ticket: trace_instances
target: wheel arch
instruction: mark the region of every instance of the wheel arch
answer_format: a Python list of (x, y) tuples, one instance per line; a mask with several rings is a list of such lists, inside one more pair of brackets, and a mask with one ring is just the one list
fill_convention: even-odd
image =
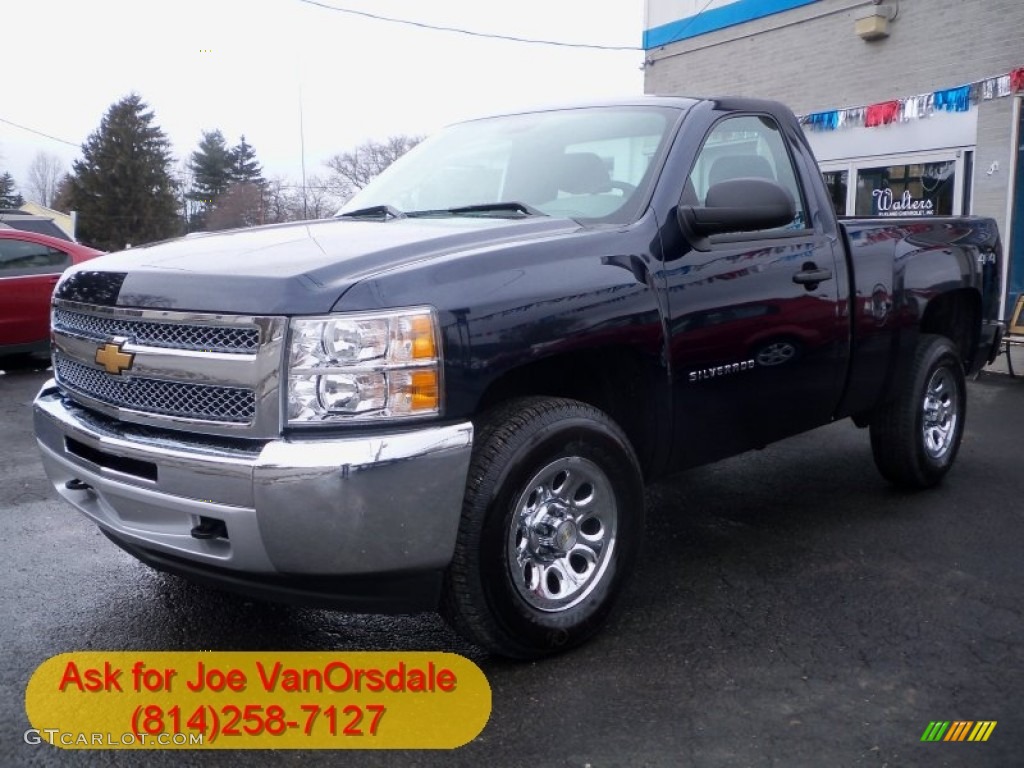
[(476, 412), (482, 412), (514, 398), (532, 396), (567, 398), (588, 404), (606, 413), (626, 434), (638, 458), (645, 478), (656, 475), (668, 460), (667, 451), (658, 448), (668, 444), (662, 431), (670, 423), (671, 403), (667, 374), (662, 368), (636, 350), (620, 346), (573, 351), (530, 362), (506, 371), (489, 384), (480, 397)]
[(974, 288), (962, 288), (941, 294), (929, 300), (921, 318), (919, 330), (921, 334), (930, 334), (943, 336), (951, 340), (956, 347), (966, 372), (975, 370), (980, 337), (982, 304), (980, 294)]

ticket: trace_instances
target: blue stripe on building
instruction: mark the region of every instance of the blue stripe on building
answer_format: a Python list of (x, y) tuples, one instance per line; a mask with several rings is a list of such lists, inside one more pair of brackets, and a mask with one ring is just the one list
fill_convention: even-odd
[(675, 21), (645, 31), (643, 37), (643, 48), (647, 50), (721, 29), (810, 4), (819, 0), (738, 0), (727, 5), (708, 10), (700, 14)]

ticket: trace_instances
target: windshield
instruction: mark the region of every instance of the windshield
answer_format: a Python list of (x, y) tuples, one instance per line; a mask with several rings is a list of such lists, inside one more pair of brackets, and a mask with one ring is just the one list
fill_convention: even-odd
[(341, 209), (340, 214), (359, 215), (364, 211), (387, 211), (408, 215), (476, 215), (517, 217), (537, 214), (621, 223), (634, 219), (645, 199), (655, 158), (663, 149), (677, 111), (660, 107), (615, 106), (540, 112), (479, 120), (452, 126), (414, 148), (384, 171)]

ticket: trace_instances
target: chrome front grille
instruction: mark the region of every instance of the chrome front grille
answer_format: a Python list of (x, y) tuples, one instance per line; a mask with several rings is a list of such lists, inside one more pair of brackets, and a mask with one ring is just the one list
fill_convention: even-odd
[(54, 355), (54, 369), (58, 383), (70, 391), (114, 406), (183, 418), (232, 423), (250, 423), (255, 417), (255, 397), (252, 389), (192, 384), (126, 376), (115, 376), (65, 358), (58, 353)]
[(98, 316), (55, 307), (53, 314), (53, 325), (55, 330), (72, 335), (99, 340), (121, 337), (140, 345), (155, 347), (236, 354), (253, 354), (257, 349), (260, 341), (258, 328), (155, 322), (126, 317)]
[(287, 317), (246, 315), (100, 306), (56, 298), (52, 313), (53, 364), (56, 381), (63, 393), (83, 407), (121, 421), (160, 428), (186, 430), (194, 434), (258, 438), (278, 437), (281, 429), (280, 379)]

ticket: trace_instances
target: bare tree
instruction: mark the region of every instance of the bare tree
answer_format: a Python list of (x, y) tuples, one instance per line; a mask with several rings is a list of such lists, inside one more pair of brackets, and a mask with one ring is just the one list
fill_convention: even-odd
[(362, 188), (397, 159), (422, 141), (423, 136), (412, 136), (399, 135), (389, 137), (382, 142), (368, 141), (351, 151), (335, 155), (324, 162), (332, 172), (328, 182), (332, 194), (339, 198), (346, 199)]
[(177, 194), (179, 202), (179, 208), (185, 233), (202, 230), (204, 222), (203, 215), (206, 205), (192, 194), (195, 183), (195, 176), (189, 157), (177, 159), (174, 168), (174, 173), (177, 185)]
[[(333, 215), (341, 205), (341, 201), (336, 197), (327, 181), (317, 176), (310, 176), (306, 188), (306, 212), (309, 219), (316, 219), (327, 218)], [(301, 207), (301, 195), (298, 201)]]
[(314, 219), (331, 217), (342, 204), (332, 193), (326, 180), (312, 175), (307, 181), (304, 206), (302, 186), (282, 176), (275, 176), (263, 185), (264, 222), (269, 224), (300, 220), (304, 218)]
[(216, 230), (241, 227), (249, 227), (263, 223), (263, 199), (260, 185), (249, 182), (233, 182), (217, 199), (213, 208), (207, 215), (206, 223), (208, 230)]
[(274, 176), (263, 186), (264, 200), (264, 218), (267, 224), (280, 223), (294, 220), (293, 209), (294, 197), (286, 179), (281, 176)]
[(44, 206), (50, 207), (53, 201), (60, 183), (65, 174), (65, 169), (59, 157), (39, 150), (35, 156), (29, 167), (27, 189), (29, 195), (37, 202)]

